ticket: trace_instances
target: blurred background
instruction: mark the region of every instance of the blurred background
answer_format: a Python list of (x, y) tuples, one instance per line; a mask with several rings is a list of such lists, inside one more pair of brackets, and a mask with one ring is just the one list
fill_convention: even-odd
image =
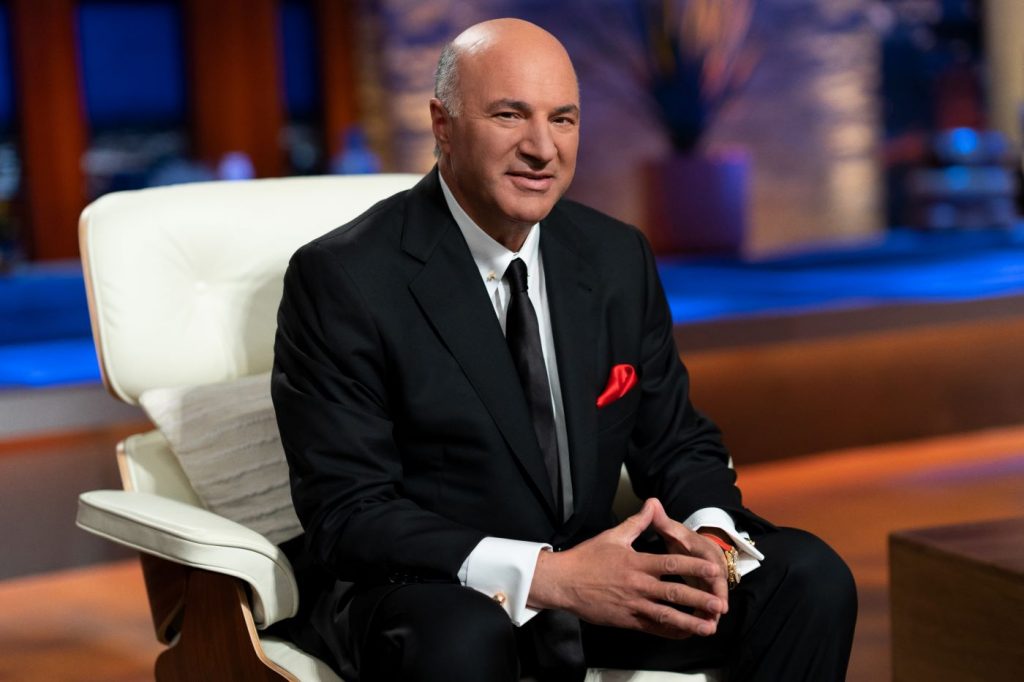
[[(730, 246), (753, 258), (788, 250), (869, 241), (895, 226), (958, 228), (1012, 226), (1019, 204), (1021, 120), (1021, 3), (1008, 0), (575, 0), (421, 0), (259, 0), (11, 1), (0, 3), (0, 229), (5, 264), (76, 257), (74, 223), (83, 205), (106, 192), (193, 180), (338, 172), (425, 171), (433, 164), (426, 101), (432, 90), (432, 72), (440, 46), (465, 26), (488, 17), (511, 15), (539, 22), (566, 43), (579, 72), (585, 116), (576, 197), (665, 238), (666, 248), (687, 251)], [(664, 179), (704, 172), (725, 176), (731, 203), (745, 202), (731, 235), (663, 236)], [(977, 195), (957, 197), (967, 186)]]
[[(427, 172), (433, 163), (428, 107), (436, 58), (443, 44), (472, 22), (512, 15), (538, 23), (563, 40), (578, 70), (583, 110), (581, 152), (570, 196), (640, 227), (654, 245), (676, 325), (676, 339), (694, 377), (694, 400), (722, 426), (755, 510), (816, 529), (845, 553), (862, 583), (862, 612), (869, 614), (854, 654), (862, 679), (883, 679), (889, 667), (884, 535), (902, 526), (1002, 516), (1024, 510), (1024, 364), (1019, 349), (1024, 327), (1024, 238), (1021, 149), (1024, 132), (1024, 1), (1009, 0), (0, 0), (0, 532), (8, 546), (0, 556), (0, 578), (15, 591), (34, 579), (130, 556), (72, 528), (76, 493), (119, 484), (112, 449), (117, 439), (146, 425), (144, 416), (104, 395), (92, 343), (77, 244), (77, 216), (89, 202), (109, 192), (186, 182), (332, 173)], [(890, 471), (903, 472), (923, 497), (917, 504), (888, 489)], [(846, 493), (859, 514), (856, 527), (839, 507), (820, 514)], [(0, 616), (0, 655), (18, 649), (11, 640)], [(803, 481), (821, 498), (805, 498), (782, 479)]]
[[(1024, 3), (1011, 0), (425, 0), (10, 0), (0, 3), (0, 386), (49, 386), (97, 379), (77, 265), (77, 216), (86, 204), (107, 192), (192, 181), (325, 173), (426, 172), (433, 162), (427, 106), (437, 54), (444, 42), (468, 25), (493, 16), (517, 16), (540, 23), (564, 41), (578, 69), (584, 115), (579, 166), (570, 196), (642, 228), (661, 257), (676, 322), (708, 322), (743, 314), (1002, 296), (1024, 287), (1017, 261), (1021, 204), (1021, 142), (1024, 113)], [(694, 255), (717, 258), (713, 269), (690, 270)]]

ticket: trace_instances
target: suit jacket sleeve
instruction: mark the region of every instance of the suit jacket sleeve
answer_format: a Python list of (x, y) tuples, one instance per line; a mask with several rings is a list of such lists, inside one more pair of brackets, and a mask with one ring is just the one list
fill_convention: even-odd
[(641, 363), (638, 368), (640, 401), (626, 461), (634, 488), (641, 498), (659, 497), (671, 517), (681, 521), (702, 507), (720, 507), (746, 530), (765, 530), (774, 527), (748, 510), (743, 505), (734, 470), (728, 466), (729, 456), (717, 427), (694, 407), (690, 400), (689, 375), (679, 356), (674, 337), (671, 314), (650, 248), (641, 234), (636, 232), (644, 262), (644, 288), (640, 350)]
[(348, 580), (456, 580), (460, 564), (485, 534), (421, 508), (402, 494), (402, 459), (393, 439), (394, 424), (389, 417), (389, 363), (369, 306), (341, 263), (315, 242), (297, 251), (286, 272), (275, 345), (272, 396), (291, 476), (293, 503), (306, 532), (307, 546), (313, 555), (338, 577)]

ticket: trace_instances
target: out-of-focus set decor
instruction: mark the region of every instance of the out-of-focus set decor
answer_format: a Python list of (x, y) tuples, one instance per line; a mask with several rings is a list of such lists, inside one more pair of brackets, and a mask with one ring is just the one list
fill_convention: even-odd
[(515, 16), (539, 23), (564, 42), (577, 69), (583, 113), (579, 162), (568, 196), (645, 230), (659, 254), (718, 253), (758, 259), (791, 250), (872, 241), (882, 233), (882, 170), (878, 161), (883, 128), (879, 110), (879, 32), (870, 19), (870, 4), (855, 0), (639, 0), (608, 2), (571, 0), (549, 3), (497, 0), (457, 3), (440, 0), (382, 0), (362, 9), (360, 77), (363, 122), (372, 146), (381, 156), (383, 168), (422, 172), (433, 164), (433, 142), (425, 103), (431, 94), (433, 68), (442, 44), (472, 22), (497, 16)]
[(942, 132), (934, 138), (931, 151), (934, 162), (930, 167), (918, 168), (911, 174), (909, 191), (913, 207), (914, 224), (922, 228), (936, 230), (983, 228), (1011, 228), (1018, 219), (1015, 203), (1017, 188), (1016, 166), (1020, 156), (1012, 149), (1007, 137), (998, 131), (978, 131), (966, 127)]
[(705, 134), (716, 113), (750, 74), (757, 57), (746, 41), (754, 11), (754, 0), (688, 0), (684, 3), (661, 0), (647, 5), (647, 44), (653, 66), (652, 93), (672, 143), (672, 155), (650, 163), (645, 170), (648, 210), (645, 230), (657, 254), (691, 252), (739, 252), (748, 228), (751, 156), (742, 148), (710, 151), (704, 148)]

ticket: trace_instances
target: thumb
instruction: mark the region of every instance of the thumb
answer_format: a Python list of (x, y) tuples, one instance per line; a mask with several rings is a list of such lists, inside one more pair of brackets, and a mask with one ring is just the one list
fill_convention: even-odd
[(669, 517), (660, 502), (656, 499), (652, 498), (657, 504), (654, 509), (652, 515), (651, 523), (655, 528), (657, 530), (662, 530), (673, 525), (674, 521)]
[(622, 530), (624, 534), (624, 539), (631, 543), (650, 526), (658, 512), (664, 513), (660, 502), (655, 498), (648, 498), (638, 512), (624, 520), (619, 526)]

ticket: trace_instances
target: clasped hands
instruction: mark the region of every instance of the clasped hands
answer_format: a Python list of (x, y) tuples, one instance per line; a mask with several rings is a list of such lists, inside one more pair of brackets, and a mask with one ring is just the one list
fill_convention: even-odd
[[(554, 608), (569, 611), (589, 623), (638, 630), (668, 638), (681, 639), (694, 635), (707, 636), (716, 633), (719, 618), (729, 610), (725, 563), (722, 550), (712, 541), (669, 518), (659, 500), (652, 498), (646, 501), (641, 510), (618, 525), (568, 550), (560, 552), (543, 551), (539, 555), (528, 600), (529, 607), (541, 609)], [(653, 554), (636, 551), (631, 544), (650, 527), (665, 541), (668, 554)], [(665, 576), (679, 576), (683, 581), (666, 580)], [(693, 609), (691, 614), (672, 605)]]

